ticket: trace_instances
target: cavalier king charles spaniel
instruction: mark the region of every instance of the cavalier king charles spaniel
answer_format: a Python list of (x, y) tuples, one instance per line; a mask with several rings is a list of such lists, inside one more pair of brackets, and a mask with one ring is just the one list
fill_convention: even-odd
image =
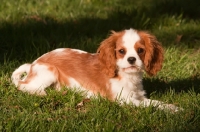
[[(140, 31), (131, 29), (118, 32), (112, 31), (111, 35), (101, 43), (96, 53), (90, 53), (76, 49), (64, 48), (56, 49), (43, 55), (37, 59), (31, 64), (24, 64), (14, 71), (12, 75), (12, 81), (19, 90), (33, 94), (42, 95), (46, 95), (45, 88), (51, 86), (59, 91), (64, 86), (85, 91), (88, 97), (99, 94), (103, 97), (113, 100), (117, 99), (121, 102), (131, 103), (137, 106), (141, 105), (146, 107), (151, 105), (161, 109), (168, 109), (174, 111), (178, 111), (178, 107), (171, 104), (166, 104), (160, 101), (148, 99), (145, 96), (145, 91), (143, 90), (142, 79), (144, 70), (148, 75), (153, 76), (162, 68), (163, 58), (163, 49), (161, 45), (157, 40), (156, 37), (144, 31)], [(24, 78), (21, 77), (25, 72), (26, 74)]]

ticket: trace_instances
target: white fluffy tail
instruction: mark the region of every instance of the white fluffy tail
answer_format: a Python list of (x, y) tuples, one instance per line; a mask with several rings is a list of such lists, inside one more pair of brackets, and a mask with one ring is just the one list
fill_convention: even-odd
[[(26, 77), (29, 73), (31, 66), (31, 64), (24, 64), (22, 65), (13, 72), (11, 78), (12, 82), (14, 83), (17, 88), (19, 81), (22, 81), (26, 79)], [(27, 74), (23, 77), (22, 78), (23, 73), (25, 73)]]

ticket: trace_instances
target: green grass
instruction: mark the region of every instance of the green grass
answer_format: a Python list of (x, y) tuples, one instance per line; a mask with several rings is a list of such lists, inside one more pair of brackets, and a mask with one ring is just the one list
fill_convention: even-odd
[[(200, 131), (200, 54), (200, 9), (199, 11), (200, 3), (198, 0), (161, 0), (151, 0), (147, 1), (143, 0), (138, 1), (132, 0), (128, 1), (120, 0), (41, 0), (1, 0), (0, 9), (0, 131), (35, 131), (39, 132), (50, 131), (134, 131), (138, 132), (149, 131), (167, 132)], [(100, 42), (109, 35), (110, 30), (115, 30), (117, 31), (132, 27), (138, 29), (147, 30), (155, 34), (158, 39), (162, 43), (165, 50), (165, 59), (163, 67), (156, 77), (151, 78), (145, 75), (143, 84), (149, 98), (163, 101), (167, 103), (171, 103), (184, 108), (184, 111), (175, 114), (165, 111), (156, 110), (154, 107), (145, 108), (128, 105), (121, 106), (115, 102), (111, 102), (100, 97), (94, 98), (89, 101), (79, 92), (72, 91), (66, 88), (61, 92), (56, 92), (49, 88), (47, 96), (41, 97), (26, 94), (19, 91), (11, 84), (10, 77), (14, 69), (23, 63), (32, 61), (46, 52), (59, 47), (68, 47), (81, 49), (90, 52), (95, 52)], [(85, 102), (83, 106), (77, 106), (81, 101)]]

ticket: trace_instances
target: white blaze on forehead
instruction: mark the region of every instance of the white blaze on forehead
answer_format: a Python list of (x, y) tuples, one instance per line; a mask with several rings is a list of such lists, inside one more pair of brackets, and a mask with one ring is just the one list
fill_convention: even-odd
[(128, 61), (129, 56), (130, 57), (134, 57), (136, 60), (134, 64), (136, 66), (142, 69), (143, 65), (143, 63), (136, 51), (135, 47), (136, 41), (137, 43), (140, 39), (140, 37), (137, 32), (137, 31), (133, 29), (128, 29), (130, 30), (125, 30), (125, 33), (122, 38), (122, 46), (126, 49), (126, 53), (124, 57), (119, 59), (118, 58), (117, 64), (120, 70), (121, 67), (121, 69), (130, 67), (131, 65)]
[(133, 49), (136, 42), (140, 40), (140, 36), (138, 34), (136, 30), (131, 29), (129, 30), (125, 30), (125, 33), (122, 39), (123, 40), (123, 44), (127, 49), (127, 50), (131, 48)]

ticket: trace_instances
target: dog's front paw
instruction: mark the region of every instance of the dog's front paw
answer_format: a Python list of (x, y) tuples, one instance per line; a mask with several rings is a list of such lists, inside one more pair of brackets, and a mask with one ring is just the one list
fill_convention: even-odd
[(158, 106), (160, 107), (158, 108), (165, 110), (169, 110), (169, 111), (174, 113), (177, 112), (183, 111), (184, 109), (180, 107), (178, 107), (172, 104), (163, 104)]

